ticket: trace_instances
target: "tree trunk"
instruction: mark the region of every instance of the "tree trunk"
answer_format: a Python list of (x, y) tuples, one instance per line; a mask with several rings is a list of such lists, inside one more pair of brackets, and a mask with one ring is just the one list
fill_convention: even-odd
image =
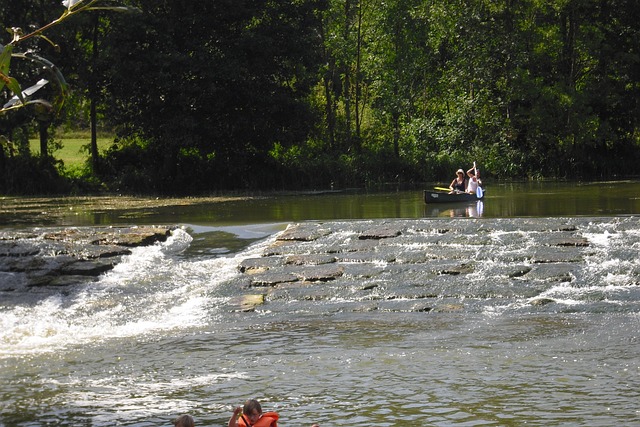
[(91, 156), (91, 163), (94, 174), (98, 172), (98, 168), (99, 156), (97, 142), (97, 118), (96, 105), (98, 101), (97, 80), (96, 70), (98, 54), (98, 41), (99, 19), (99, 15), (96, 13), (94, 17), (92, 41), (92, 62), (91, 73), (89, 81), (90, 115), (91, 140), (90, 144)]
[(324, 29), (324, 23), (320, 25), (321, 39), (322, 37), (324, 47), (323, 52), (326, 65), (326, 69), (324, 74), (323, 81), (325, 96), (325, 111), (329, 148), (333, 149), (335, 145), (335, 113), (334, 102), (332, 94), (333, 86), (333, 81), (335, 70), (335, 61), (331, 55), (331, 54), (326, 46), (326, 37)]
[(361, 127), (360, 109), (361, 95), (361, 68), (362, 46), (362, 34), (363, 8), (361, 2), (358, 2), (358, 9), (357, 31), (356, 54), (355, 87), (355, 148), (359, 150), (360, 149)]
[(324, 85), (326, 102), (325, 103), (327, 130), (329, 141), (329, 145), (330, 149), (333, 149), (335, 144), (335, 114), (333, 105), (333, 101), (331, 85), (331, 72), (328, 70), (324, 78)]
[[(566, 89), (569, 95), (575, 95), (575, 68), (576, 60), (575, 47), (576, 27), (574, 6), (572, 2), (568, 2), (565, 10), (561, 13), (560, 20), (562, 43), (562, 55), (561, 62), (562, 72), (564, 76)], [(565, 123), (566, 129), (569, 134), (573, 133), (571, 129), (571, 125), (573, 113), (571, 105), (569, 105), (566, 112)]]
[(40, 152), (40, 156), (44, 159), (48, 157), (48, 149), (47, 145), (48, 139), (48, 126), (49, 122), (42, 120), (38, 121), (39, 126), (39, 130)]
[[(342, 64), (344, 76), (343, 81), (343, 91), (345, 110), (345, 115), (346, 137), (348, 146), (351, 147), (351, 133), (352, 135), (351, 126), (351, 85), (349, 60), (346, 57), (344, 63)], [(345, 45), (348, 45), (349, 39), (349, 33), (351, 21), (351, 0), (346, 0), (344, 9), (345, 15), (345, 20), (343, 36)]]

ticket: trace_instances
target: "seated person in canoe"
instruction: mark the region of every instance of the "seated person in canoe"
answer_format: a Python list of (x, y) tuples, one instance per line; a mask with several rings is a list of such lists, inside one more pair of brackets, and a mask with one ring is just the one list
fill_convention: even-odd
[(456, 173), (456, 177), (451, 183), (449, 187), (450, 191), (449, 194), (455, 194), (464, 193), (466, 190), (466, 181), (464, 177), (464, 172), (462, 169), (458, 169)]

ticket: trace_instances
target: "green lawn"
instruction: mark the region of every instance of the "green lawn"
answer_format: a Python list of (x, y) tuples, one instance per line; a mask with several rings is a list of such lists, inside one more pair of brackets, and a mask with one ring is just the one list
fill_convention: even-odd
[[(64, 136), (61, 138), (63, 146), (60, 150), (50, 153), (55, 158), (63, 161), (66, 169), (81, 165), (86, 161), (89, 156), (89, 151), (81, 149), (83, 146), (87, 146), (90, 142), (90, 137), (83, 137), (79, 138), (74, 135), (73, 137), (66, 137)], [(106, 150), (113, 141), (113, 137), (102, 137), (97, 139), (98, 147), (99, 151)], [(30, 148), (32, 153), (36, 154), (40, 154), (40, 145), (38, 139), (30, 139)]]

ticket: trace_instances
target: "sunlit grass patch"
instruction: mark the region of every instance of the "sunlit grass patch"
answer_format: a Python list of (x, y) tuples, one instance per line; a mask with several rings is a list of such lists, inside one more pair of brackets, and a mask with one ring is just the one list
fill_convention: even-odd
[[(55, 158), (63, 161), (66, 168), (70, 168), (80, 166), (86, 162), (90, 155), (89, 151), (87, 148), (90, 143), (90, 137), (78, 137), (76, 134), (68, 137), (64, 135), (61, 139), (62, 143), (62, 148), (50, 154)], [(111, 137), (99, 137), (97, 141), (99, 152), (107, 149), (114, 139)], [(40, 154), (40, 143), (38, 139), (30, 139), (30, 149), (33, 154)]]

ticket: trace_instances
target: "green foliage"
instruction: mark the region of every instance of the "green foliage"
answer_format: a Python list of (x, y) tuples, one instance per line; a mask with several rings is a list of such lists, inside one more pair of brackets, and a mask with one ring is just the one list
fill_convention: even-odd
[(26, 194), (31, 195), (68, 193), (70, 189), (69, 183), (60, 176), (59, 169), (51, 162), (44, 159), (33, 157), (29, 155), (19, 155), (8, 157), (2, 152), (0, 155), (0, 193), (5, 194)]
[[(139, 16), (76, 18), (66, 26), (56, 27), (55, 39), (63, 40), (65, 48), (55, 60), (70, 71), (69, 80), (77, 89), (67, 112), (77, 118), (86, 110), (85, 96), (98, 100), (98, 114), (120, 139), (102, 158), (95, 176), (111, 190), (153, 192), (206, 192), (215, 190), (366, 186), (388, 183), (448, 180), (454, 170), (478, 162), (485, 178), (606, 177), (633, 170), (640, 158), (640, 57), (638, 51), (640, 11), (633, 0), (593, 2), (523, 0), (518, 2), (394, 0), (301, 0), (290, 2), (249, 0), (185, 3), (138, 0), (124, 3), (139, 8)], [(14, 66), (10, 49), (0, 56), (3, 86), (35, 76)], [(95, 2), (66, 2), (68, 10)], [(6, 9), (17, 17), (22, 11), (11, 3)], [(20, 127), (18, 121), (5, 120), (7, 130)], [(4, 143), (5, 157), (12, 157), (10, 144)], [(90, 173), (78, 172), (73, 179), (90, 178)], [(26, 16), (35, 16), (36, 6), (30, 5)], [(73, 119), (77, 125), (87, 120)]]

